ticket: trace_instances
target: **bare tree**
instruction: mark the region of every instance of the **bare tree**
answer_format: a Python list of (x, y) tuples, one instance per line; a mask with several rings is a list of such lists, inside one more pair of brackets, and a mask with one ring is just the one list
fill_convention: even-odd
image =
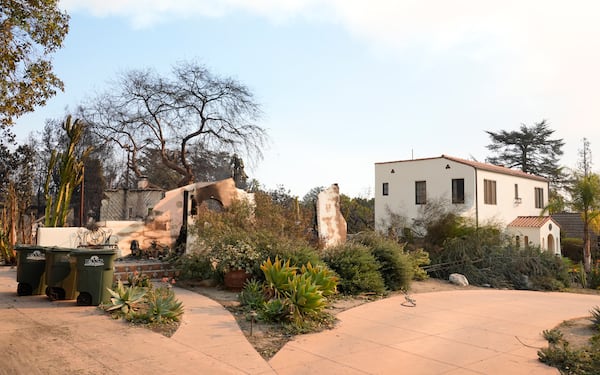
[(151, 70), (135, 70), (124, 73), (109, 91), (98, 96), (83, 108), (83, 117), (105, 141), (114, 143), (129, 153), (128, 167), (138, 176), (142, 174), (138, 162), (141, 152), (147, 149), (159, 149), (161, 162), (166, 166), (181, 175), (180, 186), (194, 182), (195, 178), (194, 169), (190, 161), (189, 147), (196, 144), (213, 151), (235, 152), (258, 158), (262, 156), (261, 150), (266, 140), (266, 131), (255, 123), (262, 112), (248, 88), (232, 79), (215, 76), (204, 67), (194, 62), (184, 62), (174, 65), (170, 76), (164, 77)]

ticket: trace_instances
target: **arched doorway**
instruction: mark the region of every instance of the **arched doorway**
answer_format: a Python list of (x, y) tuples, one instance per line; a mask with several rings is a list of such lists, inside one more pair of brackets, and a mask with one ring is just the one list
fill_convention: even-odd
[(552, 234), (549, 234), (547, 240), (548, 248), (547, 248), (549, 252), (554, 253), (555, 253), (555, 242), (554, 238)]

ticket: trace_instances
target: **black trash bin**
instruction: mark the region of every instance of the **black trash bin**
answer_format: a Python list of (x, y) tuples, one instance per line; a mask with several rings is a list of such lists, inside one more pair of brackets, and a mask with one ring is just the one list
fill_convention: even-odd
[(77, 289), (79, 293), (77, 300), (77, 305), (98, 305), (101, 303), (108, 303), (111, 296), (107, 289), (112, 287), (114, 272), (114, 262), (116, 251), (112, 249), (76, 249), (71, 254), (76, 258), (77, 276)]
[(45, 287), (46, 287), (44, 274), (46, 261), (46, 247), (36, 246), (19, 245), (14, 248), (18, 252), (17, 263), (17, 280), (18, 284), (17, 289), (18, 296), (39, 295), (45, 293)]
[(46, 295), (52, 300), (76, 299), (77, 295), (76, 285), (77, 273), (76, 265), (74, 263), (74, 259), (69, 255), (75, 249), (55, 247), (49, 247), (46, 251), (46, 265), (45, 269), (46, 275), (45, 279), (47, 284)]

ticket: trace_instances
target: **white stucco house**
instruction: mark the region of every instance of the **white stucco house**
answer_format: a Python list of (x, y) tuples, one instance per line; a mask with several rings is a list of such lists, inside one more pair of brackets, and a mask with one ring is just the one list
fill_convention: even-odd
[(557, 254), (561, 254), (560, 243), (560, 226), (551, 216), (520, 216), (507, 225), (507, 232), (511, 234), (514, 242), (517, 248), (524, 247), (534, 243), (542, 249), (546, 249)]
[[(547, 179), (509, 168), (444, 155), (436, 157), (375, 163), (375, 221), (376, 229), (383, 231), (389, 227), (392, 214), (397, 214), (407, 219), (408, 224), (417, 219), (427, 204), (435, 201), (444, 204), (448, 204), (451, 209), (463, 216), (471, 218), (476, 226), (492, 223), (506, 227), (508, 232), (513, 235), (515, 242), (517, 235), (524, 246), (535, 245), (547, 250), (560, 254), (560, 227), (550, 218), (536, 229), (539, 235), (530, 233), (530, 222), (514, 221), (520, 217), (539, 217), (548, 202), (549, 183)], [(523, 242), (526, 235), (528, 242)]]

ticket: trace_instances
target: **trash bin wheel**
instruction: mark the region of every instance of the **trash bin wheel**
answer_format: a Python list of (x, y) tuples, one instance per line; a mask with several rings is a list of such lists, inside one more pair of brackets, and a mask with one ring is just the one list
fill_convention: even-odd
[(77, 298), (77, 305), (82, 306), (88, 306), (92, 305), (92, 295), (91, 297), (90, 293), (84, 292), (80, 292)]
[(17, 287), (17, 292), (18, 296), (27, 296), (32, 295), (33, 291), (33, 289), (31, 285), (27, 283), (19, 283)]
[(51, 300), (64, 300), (66, 297), (66, 293), (64, 289), (59, 287), (52, 287), (47, 289), (46, 293)]

